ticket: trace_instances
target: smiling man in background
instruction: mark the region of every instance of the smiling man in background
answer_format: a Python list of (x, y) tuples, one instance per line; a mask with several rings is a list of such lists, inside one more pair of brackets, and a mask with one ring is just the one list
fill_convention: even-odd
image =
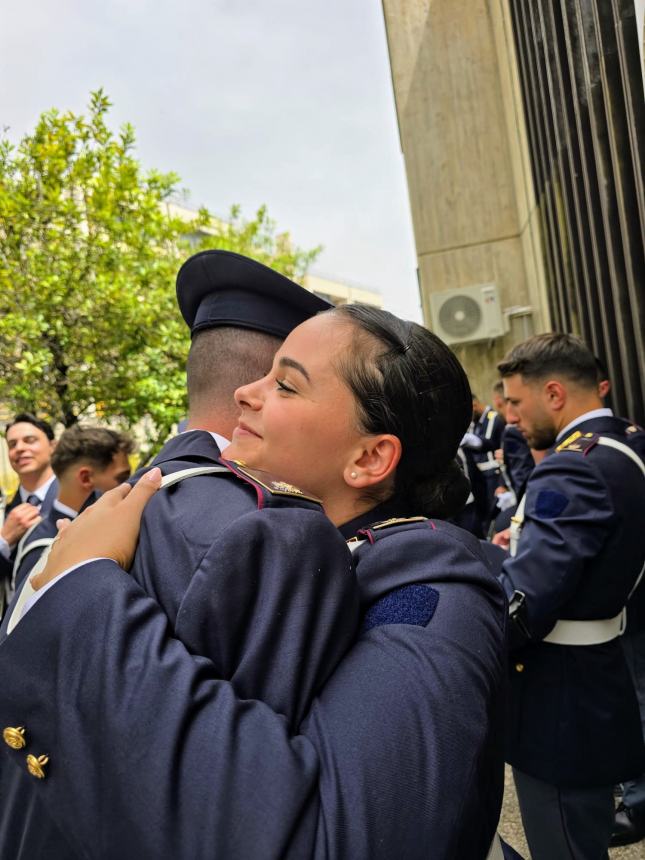
[(55, 447), (54, 434), (51, 426), (30, 413), (18, 413), (7, 426), (5, 435), (10, 463), (20, 480), (19, 488), (13, 498), (7, 505), (0, 531), (0, 580), (2, 584), (0, 591), (0, 617), (3, 613), (7, 586), (10, 581), (13, 564), (13, 555), (16, 545), (28, 529), (49, 512), (57, 494), (58, 486), (51, 464), (51, 457)]

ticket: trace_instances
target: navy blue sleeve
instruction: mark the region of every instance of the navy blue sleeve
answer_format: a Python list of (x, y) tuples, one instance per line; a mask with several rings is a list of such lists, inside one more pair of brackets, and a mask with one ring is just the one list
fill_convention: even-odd
[(220, 534), (201, 559), (179, 607), (174, 633), (192, 653), (208, 657), (218, 678), (230, 679), (239, 697), (260, 699), (286, 718), (290, 727), (297, 728), (315, 695), (353, 642), (359, 625), (359, 590), (349, 551), (337, 528), (319, 511), (294, 508), (254, 510), (235, 520)]
[(501, 580), (509, 599), (515, 590), (525, 593), (526, 620), (533, 638), (542, 639), (560, 617), (560, 609), (577, 591), (583, 571), (589, 560), (594, 558), (605, 543), (614, 519), (609, 493), (600, 473), (588, 459), (576, 453), (555, 453), (545, 459), (533, 473), (526, 489), (525, 517), (516, 557), (505, 560)]
[(0, 663), (4, 694), (0, 702), (2, 726), (25, 726), (26, 748), (9, 752), (17, 768), (26, 768), (26, 754), (49, 756), (45, 777), (35, 785), (51, 816), (82, 857), (95, 858), (237, 858), (300, 856), (301, 839), (311, 845), (317, 817), (318, 756), (308, 739), (289, 736), (286, 721), (261, 702), (237, 699), (231, 684), (217, 679), (209, 661), (191, 656), (177, 639), (169, 638), (166, 617), (129, 577), (109, 561), (98, 561), (67, 575), (44, 596), (0, 645)]
[(418, 624), (385, 624), (365, 632), (322, 691), (303, 730), (321, 755), (319, 838), (316, 857), (347, 858), (462, 858), (485, 857), (498, 821), (503, 787), (502, 733), (504, 650), (498, 615), (491, 606), (474, 599), (471, 586), (435, 583), (432, 587), (438, 594), (437, 609), (426, 627)]

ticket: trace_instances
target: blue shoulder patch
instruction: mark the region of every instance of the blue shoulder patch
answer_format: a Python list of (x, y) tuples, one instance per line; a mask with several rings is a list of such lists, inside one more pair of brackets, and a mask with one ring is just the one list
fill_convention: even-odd
[(558, 517), (564, 511), (570, 501), (567, 496), (559, 492), (550, 490), (541, 490), (537, 495), (535, 512), (537, 517), (547, 519)]
[(438, 604), (439, 594), (435, 589), (427, 585), (414, 584), (402, 587), (389, 593), (372, 605), (365, 614), (361, 632), (365, 633), (375, 627), (391, 624), (406, 624), (420, 626), (426, 626), (432, 618)]

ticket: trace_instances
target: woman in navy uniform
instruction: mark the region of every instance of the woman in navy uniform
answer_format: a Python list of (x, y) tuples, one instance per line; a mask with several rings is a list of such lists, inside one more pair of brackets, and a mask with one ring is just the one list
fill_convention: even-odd
[[(295, 731), (264, 702), (244, 700), (217, 673), (208, 655), (192, 654), (169, 634), (164, 614), (110, 558), (127, 567), (133, 551), (142, 503), (157, 485), (144, 479), (131, 493), (110, 493), (59, 540), (37, 585), (42, 595), (0, 647), (0, 657), (6, 693), (0, 712), (18, 767), (26, 763), (50, 812), (81, 856), (166, 857), (388, 857), (485, 858), (499, 817), (502, 788), (501, 721), (506, 602), (474, 538), (440, 519), (455, 513), (468, 491), (454, 457), (470, 415), (469, 383), (452, 353), (428, 331), (379, 311), (355, 306), (322, 314), (296, 329), (278, 352), (271, 374), (237, 393), (242, 415), (227, 457), (269, 471), (321, 498), (326, 512), (354, 546), (363, 615), (361, 632)], [(239, 540), (229, 552), (245, 551)]]

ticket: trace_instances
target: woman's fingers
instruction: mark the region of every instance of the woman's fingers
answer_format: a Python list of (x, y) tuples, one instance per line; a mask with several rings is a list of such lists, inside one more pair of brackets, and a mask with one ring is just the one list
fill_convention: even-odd
[(66, 570), (87, 560), (100, 557), (113, 559), (123, 568), (128, 569), (137, 544), (141, 517), (146, 504), (161, 485), (161, 471), (154, 467), (133, 486), (122, 485), (106, 493), (72, 523), (60, 531), (52, 546), (44, 571), (31, 577), (32, 586), (37, 590)]
[(125, 503), (135, 516), (140, 517), (147, 502), (161, 486), (162, 476), (159, 467), (154, 467), (142, 476), (132, 488), (128, 485), (121, 485), (128, 487), (127, 498)]

